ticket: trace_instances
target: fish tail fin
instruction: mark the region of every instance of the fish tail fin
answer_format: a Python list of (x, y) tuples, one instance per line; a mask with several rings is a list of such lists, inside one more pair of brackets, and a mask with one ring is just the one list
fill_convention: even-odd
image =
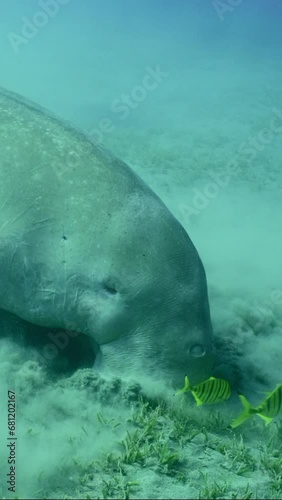
[(268, 417), (260, 414), (261, 413), (257, 413), (257, 415), (265, 421), (266, 425), (267, 425), (271, 422), (273, 418), (272, 417)]
[(191, 387), (187, 374), (185, 377), (185, 383), (184, 387), (176, 392), (175, 395), (176, 395), (186, 392), (191, 389)]
[(239, 397), (244, 408), (243, 412), (235, 419), (231, 422), (231, 428), (234, 428), (240, 425), (247, 419), (251, 416), (253, 408), (246, 398), (246, 397), (241, 394), (239, 394)]

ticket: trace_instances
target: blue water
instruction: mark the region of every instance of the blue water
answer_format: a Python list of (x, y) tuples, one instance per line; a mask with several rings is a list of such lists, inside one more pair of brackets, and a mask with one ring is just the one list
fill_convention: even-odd
[[(221, 8), (216, 9), (212, 0), (141, 1), (112, 0), (70, 0), (61, 5), (55, 17), (47, 16), (47, 22), (36, 16), (41, 9), (37, 0), (14, 0), (12, 4), (1, 7), (1, 43), (2, 85), (22, 93), (80, 125), (90, 129), (95, 128), (100, 119), (110, 116), (117, 128), (130, 126), (145, 129), (156, 127), (187, 130), (191, 125), (203, 135), (207, 127), (212, 124), (214, 132), (224, 130), (225, 140), (234, 141), (234, 133), (240, 139), (248, 130), (251, 120), (250, 114), (257, 116), (259, 105), (269, 106), (270, 102), (260, 102), (272, 82), (276, 80), (276, 92), (279, 92), (279, 72), (281, 68), (281, 28), (282, 6), (280, 1), (247, 0), (237, 1), (237, 6), (225, 11)], [(154, 68), (158, 63), (168, 75), (155, 91), (148, 92), (148, 96), (128, 117), (126, 123), (110, 111), (112, 102), (141, 83), (148, 65)], [(9, 32), (20, 36), (26, 23), (22, 21), (23, 16), (33, 24), (40, 20), (46, 26), (35, 28), (33, 36), (18, 45), (16, 54), (8, 37)], [(236, 128), (240, 113), (241, 122), (239, 132)], [(269, 96), (277, 106), (277, 95)], [(55, 7), (48, 7), (55, 12)]]

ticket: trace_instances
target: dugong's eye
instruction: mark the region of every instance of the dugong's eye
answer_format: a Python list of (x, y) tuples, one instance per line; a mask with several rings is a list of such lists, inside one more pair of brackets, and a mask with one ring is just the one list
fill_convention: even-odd
[(114, 295), (118, 293), (118, 292), (115, 285), (114, 281), (111, 279), (108, 280), (103, 282), (103, 287), (106, 292), (111, 295)]

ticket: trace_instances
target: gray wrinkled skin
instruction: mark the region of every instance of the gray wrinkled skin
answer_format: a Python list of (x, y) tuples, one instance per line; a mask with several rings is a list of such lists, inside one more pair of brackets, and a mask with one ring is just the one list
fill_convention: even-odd
[(0, 159), (1, 165), (0, 210), (0, 307), (33, 324), (68, 330), (89, 335), (98, 349), (96, 365), (102, 372), (127, 377), (145, 376), (152, 380), (163, 380), (177, 387), (182, 384), (186, 373), (195, 382), (208, 377), (211, 368), (212, 332), (204, 268), (196, 250), (185, 231), (161, 201), (131, 169), (80, 131), (20, 97), (4, 90), (0, 90)]

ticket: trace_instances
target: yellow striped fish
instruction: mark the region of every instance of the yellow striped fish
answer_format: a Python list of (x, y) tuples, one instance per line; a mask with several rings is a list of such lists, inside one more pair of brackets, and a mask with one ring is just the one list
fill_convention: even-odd
[(247, 419), (254, 414), (256, 414), (266, 422), (266, 425), (270, 423), (275, 416), (282, 410), (282, 384), (278, 384), (274, 390), (270, 393), (269, 393), (267, 398), (257, 407), (252, 407), (248, 401), (244, 396), (240, 394), (239, 397), (242, 403), (244, 410), (242, 414), (232, 421), (231, 427), (234, 428), (240, 425)]
[(189, 380), (187, 376), (185, 376), (185, 384), (183, 388), (179, 390), (176, 394), (184, 393), (190, 390), (195, 398), (197, 406), (200, 406), (204, 404), (210, 404), (218, 402), (223, 401), (229, 398), (231, 394), (231, 390), (229, 382), (225, 380), (213, 377), (211, 377), (205, 381), (194, 386), (191, 386)]

